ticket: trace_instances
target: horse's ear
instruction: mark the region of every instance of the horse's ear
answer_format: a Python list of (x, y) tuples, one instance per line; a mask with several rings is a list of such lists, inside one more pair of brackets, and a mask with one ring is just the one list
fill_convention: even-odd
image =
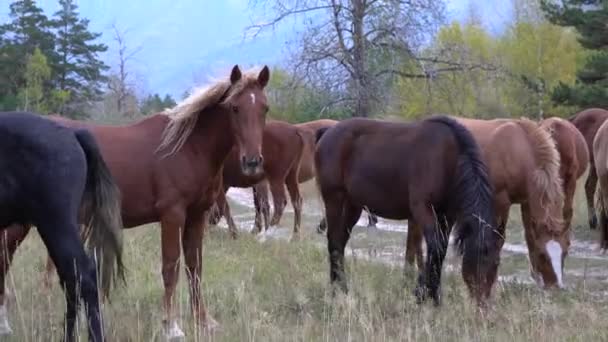
[(231, 73), (230, 78), (231, 83), (234, 84), (240, 80), (242, 76), (242, 74), (237, 64), (232, 69)]
[(258, 76), (258, 81), (259, 85), (263, 88), (268, 84), (270, 76), (270, 72), (268, 67), (266, 66), (264, 66), (264, 67), (260, 72)]

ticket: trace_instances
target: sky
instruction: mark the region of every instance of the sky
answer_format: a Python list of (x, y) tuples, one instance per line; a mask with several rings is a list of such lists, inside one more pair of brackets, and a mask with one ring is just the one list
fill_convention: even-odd
[[(76, 0), (81, 16), (90, 20), (89, 27), (91, 31), (103, 33), (100, 41), (108, 45), (109, 49), (101, 58), (112, 67), (117, 64), (117, 51), (114, 37), (113, 25), (125, 33), (124, 37), (128, 48), (137, 51), (130, 67), (136, 76), (136, 85), (140, 93), (168, 93), (179, 99), (186, 90), (206, 82), (212, 77), (220, 76), (235, 64), (245, 68), (253, 66), (280, 64), (288, 54), (286, 41), (294, 37), (294, 25), (286, 23), (255, 38), (245, 38), (245, 28), (265, 17), (264, 8), (252, 8), (248, 0)], [(448, 20), (462, 20), (473, 10), (481, 17), (490, 31), (499, 32), (509, 16), (509, 1), (499, 0), (447, 0), (447, 10)], [(36, 0), (48, 16), (58, 10), (58, 0)], [(7, 21), (10, 0), (0, 0), (0, 23)]]

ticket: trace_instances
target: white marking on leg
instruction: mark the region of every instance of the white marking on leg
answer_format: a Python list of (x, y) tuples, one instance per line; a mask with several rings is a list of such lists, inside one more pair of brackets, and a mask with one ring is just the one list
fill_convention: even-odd
[(565, 288), (562, 279), (562, 249), (560, 244), (553, 240), (549, 240), (546, 245), (546, 249), (551, 261), (552, 266), (557, 279), (557, 284), (559, 288)]
[(12, 330), (9, 323), (8, 318), (6, 307), (4, 304), (0, 306), (0, 335), (7, 335), (12, 334)]
[(256, 98), (254, 93), (250, 93), (251, 101), (252, 99), (252, 104), (255, 104), (256, 102)]
[(165, 336), (168, 340), (179, 339), (184, 338), (185, 336), (184, 332), (182, 330), (179, 326), (177, 322), (178, 321), (173, 320), (167, 324), (169, 325), (165, 327)]

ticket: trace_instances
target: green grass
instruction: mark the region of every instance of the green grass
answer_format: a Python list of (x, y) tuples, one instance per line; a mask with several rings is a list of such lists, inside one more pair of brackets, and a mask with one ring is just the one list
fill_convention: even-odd
[[(579, 271), (581, 276), (567, 276), (570, 287), (567, 291), (541, 292), (535, 286), (503, 281), (495, 287), (492, 310), (484, 315), (478, 313), (470, 300), (458, 270), (458, 260), (450, 251), (444, 273), (442, 308), (435, 308), (430, 304), (416, 305), (413, 296), (415, 271), (403, 272), (402, 257), (405, 234), (397, 232), (375, 231), (357, 227), (348, 247), (347, 266), (350, 294), (333, 297), (330, 292), (325, 238), (312, 231), (318, 219), (318, 200), (306, 190), (308, 213), (304, 217), (303, 241), (295, 243), (278, 240), (262, 242), (243, 232), (237, 241), (231, 240), (224, 229), (211, 228), (205, 240), (203, 279), (203, 292), (209, 311), (223, 328), (212, 335), (202, 335), (195, 332), (189, 311), (187, 280), (182, 269), (178, 290), (175, 295), (180, 324), (187, 334), (187, 341), (511, 341), (608, 341), (607, 261), (570, 257), (566, 264), (567, 272)], [(163, 290), (160, 269), (160, 232), (157, 224), (125, 231), (125, 261), (127, 268), (127, 286), (116, 290), (104, 310), (109, 341), (162, 341), (161, 327)], [(12, 295), (8, 305), (14, 336), (0, 337), (0, 341), (54, 341), (60, 339), (65, 305), (62, 292), (56, 284), (48, 294), (41, 287), (46, 252), (34, 230), (17, 253), (8, 282)], [(499, 274), (527, 276), (529, 267), (526, 255), (504, 252)], [(577, 200), (575, 223), (584, 226), (576, 239), (588, 239), (584, 202)], [(521, 243), (521, 227), (514, 209), (508, 232), (510, 242)], [(232, 207), (238, 223), (251, 220), (251, 210), (233, 203)], [(394, 255), (390, 263), (380, 263), (371, 261), (383, 252)], [(290, 230), (293, 215), (286, 213), (280, 229)], [(81, 321), (81, 339), (86, 339), (86, 326)], [(594, 277), (586, 276), (586, 270), (604, 273)]]

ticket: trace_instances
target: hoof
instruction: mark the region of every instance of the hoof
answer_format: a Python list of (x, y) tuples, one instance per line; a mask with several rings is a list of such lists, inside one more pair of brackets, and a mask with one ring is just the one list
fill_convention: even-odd
[(591, 230), (595, 230), (597, 227), (598, 222), (597, 217), (598, 216), (594, 215), (589, 219), (589, 225)]
[(221, 326), (214, 318), (207, 314), (207, 318), (203, 321), (201, 322), (201, 326), (204, 332), (209, 333), (211, 333), (221, 331)]
[(0, 309), (0, 335), (10, 335), (14, 332), (11, 328), (8, 320), (6, 306), (1, 304)]
[(300, 241), (300, 235), (299, 233), (295, 233), (291, 236), (290, 241), (291, 242), (296, 242)]
[(176, 321), (169, 322), (163, 321), (164, 330), (164, 334), (167, 341), (172, 341), (185, 338), (185, 335), (183, 331), (179, 326)]

